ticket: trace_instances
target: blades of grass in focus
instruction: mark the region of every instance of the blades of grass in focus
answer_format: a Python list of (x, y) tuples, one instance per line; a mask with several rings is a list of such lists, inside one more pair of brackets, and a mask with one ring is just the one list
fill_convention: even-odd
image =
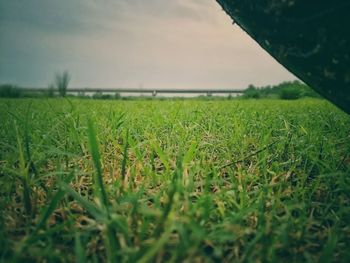
[(169, 159), (165, 153), (161, 148), (159, 144), (157, 142), (153, 142), (152, 146), (154, 150), (155, 153), (157, 154), (159, 158), (162, 162), (167, 172), (170, 172), (170, 168)]
[(64, 196), (65, 194), (66, 193), (62, 190), (60, 188), (52, 198), (50, 202), (46, 207), (36, 227), (35, 232), (36, 232), (45, 225), (46, 222), (51, 215), (54, 211)]
[(28, 216), (30, 216), (32, 212), (31, 196), (30, 185), (29, 170), (28, 172), (29, 167), (26, 164), (23, 150), (22, 143), (18, 129), (17, 123), (15, 122), (14, 124), (17, 141), (18, 152), (19, 156), (19, 170), (20, 168), (21, 181), (23, 185), (23, 199), (25, 210)]
[(60, 183), (59, 181), (59, 186), (68, 194), (70, 195), (84, 208), (97, 220), (101, 221), (102, 222), (107, 222), (108, 218), (106, 212), (98, 207), (94, 204), (84, 198), (80, 195), (73, 189), (67, 184), (61, 181)]
[(137, 263), (143, 263), (152, 262), (155, 256), (159, 251), (166, 243), (168, 241), (172, 231), (172, 229), (173, 228), (169, 227), (164, 232), (155, 242), (142, 257), (138, 260), (137, 259)]
[(326, 263), (331, 262), (334, 260), (332, 259), (334, 252), (334, 250), (336, 247), (338, 240), (337, 236), (334, 234), (332, 230), (329, 230), (330, 233), (329, 234), (328, 239), (324, 246), (322, 250), (322, 252), (319, 263)]
[(88, 119), (88, 138), (89, 146), (95, 168), (95, 173), (93, 177), (94, 178), (95, 188), (96, 194), (100, 201), (102, 206), (106, 209), (107, 213), (109, 214), (107, 193), (103, 182), (103, 174), (101, 164), (101, 158), (99, 150), (99, 147), (96, 134), (94, 125), (91, 119)]
[[(114, 101), (71, 98), (70, 101), (52, 98), (44, 100), (39, 98), (30, 101), (30, 111), (27, 99), (0, 99), (0, 262), (153, 262), (303, 262), (349, 262), (350, 254), (347, 245), (350, 241), (349, 221), (350, 165), (350, 118), (322, 100), (281, 101), (277, 100), (229, 100), (223, 99), (155, 100), (139, 99)], [(87, 116), (96, 122), (81, 123)], [(127, 112), (127, 122), (123, 112)], [(120, 178), (125, 177), (125, 185)]]
[(104, 225), (104, 231), (103, 229), (104, 237), (104, 241), (107, 254), (107, 258), (108, 262), (115, 262), (118, 258), (119, 246), (118, 241), (116, 237), (116, 229), (114, 225), (111, 221), (110, 216), (105, 209), (101, 211), (101, 209), (89, 201), (82, 197), (71, 188), (70, 186), (63, 182), (60, 182), (59, 184), (61, 188), (79, 202), (93, 217)]
[(181, 154), (179, 154), (179, 155), (176, 162), (176, 168), (173, 174), (171, 183), (170, 184), (168, 188), (167, 195), (167, 202), (164, 207), (163, 209), (163, 213), (157, 224), (157, 226), (155, 230), (154, 231), (154, 235), (157, 239), (158, 238), (164, 230), (165, 225), (169, 215), (173, 207), (174, 203), (174, 198), (179, 189), (179, 183), (182, 178), (182, 162), (183, 158)]
[(128, 157), (128, 146), (129, 134), (129, 130), (126, 131), (123, 153), (123, 157), (121, 167), (121, 176), (123, 184), (125, 183), (126, 172), (126, 168)]
[(79, 234), (80, 233), (75, 233), (75, 262), (78, 263), (86, 263), (87, 261), (86, 253), (85, 248), (86, 247), (83, 247), (81, 242), (81, 238)]
[(101, 158), (96, 134), (94, 125), (91, 119), (88, 119), (88, 135), (89, 145), (90, 149), (96, 172), (94, 177), (95, 187), (97, 191), (101, 204), (106, 212), (107, 220), (105, 227), (105, 241), (107, 253), (107, 258), (110, 263), (115, 262), (118, 258), (119, 247), (116, 230), (114, 226), (110, 221), (111, 218), (107, 193), (104, 184), (103, 180), (103, 176), (101, 164)]

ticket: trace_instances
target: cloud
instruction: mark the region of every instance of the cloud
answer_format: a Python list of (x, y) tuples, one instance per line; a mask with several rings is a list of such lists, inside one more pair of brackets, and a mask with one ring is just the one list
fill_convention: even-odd
[(100, 1), (94, 0), (33, 0), (29, 1), (17, 0), (2, 0), (0, 4), (1, 9), (0, 14), (0, 20), (2, 24), (10, 25), (13, 27), (22, 27), (55, 33), (65, 33), (63, 34), (91, 32), (105, 28), (110, 28), (112, 24), (124, 23), (127, 19), (132, 22), (150, 20), (161, 20), (165, 21), (181, 19), (203, 21), (211, 21), (208, 17), (208, 6), (201, 1), (191, 0), (176, 0), (172, 1), (156, 0), (104, 0)]
[(13, 82), (26, 86), (44, 86), (48, 84), (57, 70), (68, 69), (73, 77), (72, 84), (76, 86), (134, 87), (143, 83), (145, 87), (170, 88), (196, 87), (205, 88), (241, 88), (250, 83), (263, 84), (294, 78), (276, 62), (240, 29), (231, 25), (231, 21), (213, 0), (73, 0), (33, 0), (29, 1), (17, 0), (0, 0), (0, 75), (0, 82)]

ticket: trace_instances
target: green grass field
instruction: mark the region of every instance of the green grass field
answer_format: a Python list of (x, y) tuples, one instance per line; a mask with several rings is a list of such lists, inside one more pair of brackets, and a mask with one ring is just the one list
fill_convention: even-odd
[(99, 101), (71, 99), (0, 100), (0, 261), (7, 262), (165, 262), (314, 262), (350, 262), (350, 117), (325, 101), (316, 99), (292, 101), (268, 100), (223, 100), (203, 101), (199, 100)]

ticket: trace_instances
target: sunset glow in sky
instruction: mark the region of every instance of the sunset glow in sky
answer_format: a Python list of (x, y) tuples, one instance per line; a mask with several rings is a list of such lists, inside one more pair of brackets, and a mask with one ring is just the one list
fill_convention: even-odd
[(295, 80), (294, 76), (282, 67), (237, 26), (232, 24), (231, 20), (214, 0), (39, 0), (0, 0), (0, 84), (9, 83), (23, 86), (42, 87), (49, 85), (57, 71), (68, 70), (72, 76), (71, 86), (80, 87), (96, 87), (165, 88), (226, 88), (241, 89), (251, 83), (257, 85), (273, 84), (286, 80)]

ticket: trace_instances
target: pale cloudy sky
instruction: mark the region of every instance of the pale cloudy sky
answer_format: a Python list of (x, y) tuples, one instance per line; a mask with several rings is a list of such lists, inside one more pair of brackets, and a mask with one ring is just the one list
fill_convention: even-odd
[(71, 86), (80, 87), (125, 87), (136, 88), (141, 86), (147, 88), (243, 88), (251, 83), (257, 85), (273, 84), (286, 80), (292, 80), (296, 78), (280, 65), (254, 42), (248, 35), (235, 25), (214, 0), (0, 0), (0, 84), (7, 83), (35, 87), (46, 87), (52, 80), (56, 71), (67, 70), (72, 74)]

